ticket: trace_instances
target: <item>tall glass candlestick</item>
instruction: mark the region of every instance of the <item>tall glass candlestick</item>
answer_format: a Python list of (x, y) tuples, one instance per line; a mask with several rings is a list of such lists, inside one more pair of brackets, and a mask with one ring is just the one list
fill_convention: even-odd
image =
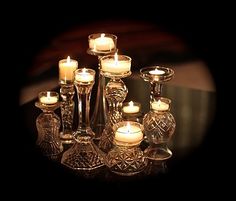
[(147, 165), (147, 161), (144, 156), (143, 151), (138, 147), (143, 139), (143, 126), (137, 122), (129, 121), (123, 121), (114, 125), (113, 128), (115, 134), (114, 137), (114, 148), (109, 152), (105, 158), (105, 164), (109, 167), (111, 171), (117, 174), (125, 176), (129, 176), (137, 174), (144, 170)]
[(61, 137), (62, 143), (69, 144), (73, 143), (72, 129), (73, 125), (74, 107), (74, 103), (73, 99), (75, 91), (74, 88), (74, 72), (78, 67), (78, 61), (71, 59), (68, 55), (67, 59), (60, 60), (59, 63), (59, 81), (61, 86), (60, 93), (60, 94), (62, 98), (61, 107), (62, 127)]
[[(99, 72), (98, 77), (98, 84), (97, 93), (94, 111), (91, 118), (91, 127), (92, 129), (95, 133), (95, 139), (100, 139), (102, 133), (105, 127), (105, 126), (107, 119), (107, 106), (104, 94), (105, 88), (105, 78), (100, 72), (100, 65), (98, 67)], [(87, 51), (88, 53), (89, 54), (94, 55), (98, 57), (98, 64), (100, 64), (99, 60), (103, 56), (114, 53), (117, 51), (116, 46), (117, 40), (117, 36), (116, 36), (112, 34), (99, 33), (95, 33), (88, 36), (89, 47)]]
[(108, 119), (105, 127), (101, 136), (99, 143), (99, 148), (106, 153), (111, 149), (113, 145), (114, 133), (112, 128), (114, 124), (120, 122), (122, 119), (122, 112), (121, 114), (122, 103), (125, 99), (128, 92), (127, 87), (121, 79), (130, 75), (131, 73), (130, 69), (131, 67), (131, 58), (127, 56), (123, 55), (119, 55), (115, 54), (116, 55), (111, 55), (103, 56), (100, 60), (101, 69), (101, 73), (106, 77), (110, 78), (110, 81), (107, 83), (105, 92), (109, 107), (108, 115)]
[(90, 126), (89, 112), (90, 108), (90, 101), (91, 91), (94, 84), (95, 71), (91, 69), (82, 68), (84, 69), (79, 69), (75, 71), (75, 81), (74, 83), (77, 91), (78, 101), (78, 114), (79, 116), (78, 127), (74, 134), (75, 140), (76, 142), (64, 153), (62, 158), (61, 163), (70, 168), (76, 170), (92, 170), (100, 167), (104, 165), (103, 160), (100, 154), (100, 151), (92, 141), (95, 135)]
[(140, 73), (142, 78), (150, 83), (151, 90), (150, 95), (150, 111), (145, 115), (143, 119), (144, 131), (148, 141), (150, 145), (145, 151), (146, 157), (152, 160), (166, 160), (172, 156), (172, 152), (167, 148), (167, 143), (173, 134), (175, 129), (176, 124), (173, 115), (169, 112), (170, 108), (170, 99), (161, 97), (162, 84), (172, 79), (174, 74), (173, 70), (169, 68), (156, 66), (150, 66), (152, 67), (147, 67), (140, 69)]

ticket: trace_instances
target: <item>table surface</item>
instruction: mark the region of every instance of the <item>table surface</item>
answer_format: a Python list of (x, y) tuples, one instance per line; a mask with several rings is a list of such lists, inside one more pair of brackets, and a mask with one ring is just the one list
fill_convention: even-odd
[[(21, 121), (24, 126), (24, 133), (21, 138), (22, 148), (21, 161), (26, 164), (23, 167), (27, 174), (39, 180), (48, 180), (56, 183), (63, 180), (70, 181), (83, 181), (83, 187), (91, 185), (90, 180), (96, 183), (101, 182), (109, 185), (112, 183), (118, 185), (125, 185), (127, 180), (133, 185), (137, 185), (136, 181), (146, 181), (158, 179), (158, 181), (167, 181), (166, 178), (176, 177), (176, 171), (193, 171), (193, 165), (198, 161), (203, 161), (207, 157), (207, 153), (203, 154), (211, 139), (209, 140), (211, 126), (214, 120), (215, 112), (216, 95), (215, 92), (205, 91), (171, 85), (167, 83), (163, 87), (163, 96), (170, 98), (172, 100), (171, 111), (175, 118), (177, 126), (174, 134), (169, 143), (169, 147), (173, 153), (172, 158), (162, 163), (155, 163), (150, 161), (146, 169), (141, 173), (132, 177), (119, 176), (112, 173), (105, 167), (93, 172), (78, 172), (76, 173), (61, 165), (60, 162), (53, 162), (43, 157), (35, 145), (37, 134), (35, 121), (37, 116), (42, 112), (34, 106), (36, 99), (25, 104), (20, 107), (22, 117)], [(141, 103), (143, 115), (149, 111), (149, 84), (143, 81), (139, 76), (134, 75), (124, 79), (129, 91), (126, 101), (134, 100)], [(93, 102), (95, 101), (96, 87), (94, 87), (91, 102), (91, 112), (93, 109)], [(60, 109), (55, 111), (60, 116)], [(77, 120), (77, 116), (75, 113), (75, 123)], [(59, 87), (54, 90), (59, 91)], [(188, 169), (189, 165), (192, 169)], [(76, 129), (76, 122), (74, 126)]]

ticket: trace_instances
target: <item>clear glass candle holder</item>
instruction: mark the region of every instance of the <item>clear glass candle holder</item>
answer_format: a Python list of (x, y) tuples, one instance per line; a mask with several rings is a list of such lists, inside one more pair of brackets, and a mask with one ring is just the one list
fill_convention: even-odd
[(110, 55), (104, 56), (100, 59), (101, 67), (101, 74), (106, 77), (110, 78), (110, 79), (106, 86), (105, 93), (109, 108), (107, 116), (107, 121), (99, 142), (99, 147), (103, 152), (107, 153), (112, 148), (113, 144), (114, 135), (113, 130), (113, 125), (121, 121), (122, 121), (122, 111), (121, 113), (122, 104), (126, 97), (128, 92), (128, 90), (125, 84), (121, 79), (127, 77), (131, 75), (131, 58), (125, 55), (119, 55)]
[(88, 170), (88, 171), (96, 169), (104, 165), (102, 155), (101, 157), (100, 151), (94, 143), (93, 139), (95, 135), (90, 126), (89, 109), (90, 111), (90, 101), (91, 91), (94, 84), (95, 75), (95, 71), (91, 69), (80, 68), (75, 71), (75, 81), (74, 83), (77, 91), (78, 103), (78, 128), (74, 133), (75, 143), (63, 154), (61, 162), (64, 165), (72, 169), (77, 170)]
[(117, 45), (117, 36), (107, 33), (95, 33), (88, 36), (88, 43), (89, 47), (87, 51), (88, 54), (97, 56), (98, 58), (98, 76), (97, 93), (95, 105), (93, 113), (91, 119), (91, 127), (95, 134), (95, 138), (96, 140), (100, 140), (101, 136), (106, 124), (107, 118), (108, 107), (106, 102), (104, 93), (105, 89), (105, 78), (101, 73), (100, 58), (103, 56), (115, 53), (117, 50), (116, 43)]
[(150, 145), (145, 151), (145, 155), (150, 159), (155, 160), (164, 160), (172, 156), (172, 152), (167, 148), (167, 143), (170, 137), (173, 133), (175, 128), (175, 123), (174, 119), (172, 115), (169, 111), (170, 107), (170, 100), (166, 98), (161, 98), (162, 92), (162, 88), (164, 83), (169, 81), (174, 77), (174, 72), (171, 68), (156, 66), (143, 67), (145, 68), (140, 69), (140, 76), (146, 81), (150, 83), (150, 111), (144, 116), (143, 121), (144, 128), (145, 132), (145, 136), (146, 136)]
[(61, 104), (61, 112), (62, 126), (62, 130), (60, 134), (61, 140), (63, 144), (70, 144), (74, 142), (73, 137), (73, 132), (72, 127), (73, 129), (74, 108), (74, 103), (73, 99), (75, 91), (74, 86), (74, 72), (78, 67), (78, 63), (76, 60), (72, 59), (68, 56), (67, 59), (64, 59), (60, 60), (58, 64), (59, 68), (59, 83), (61, 87), (60, 90), (60, 94), (62, 99)]
[(57, 92), (49, 91), (42, 91), (44, 92), (40, 92), (38, 96), (39, 100), (35, 104), (36, 107), (40, 108), (43, 112), (37, 117), (36, 121), (36, 125), (38, 133), (38, 135), (36, 143), (40, 149), (43, 154), (47, 157), (51, 159), (56, 160), (60, 157), (61, 152), (63, 151), (63, 147), (61, 142), (60, 137), (59, 131), (61, 123), (60, 122), (60, 118), (53, 111), (60, 107), (60, 103), (58, 102), (59, 98), (59, 94)]
[(105, 158), (105, 162), (109, 169), (116, 174), (126, 176), (131, 176), (139, 173), (143, 171), (147, 165), (147, 161), (144, 156), (143, 151), (138, 147), (143, 139), (143, 126), (137, 122), (127, 121), (123, 121), (114, 125), (113, 127), (115, 135), (114, 140), (114, 146), (108, 153)]
[(170, 99), (161, 97), (158, 100), (151, 102), (151, 108), (149, 112), (144, 116), (143, 120), (144, 132), (147, 137), (148, 141), (150, 145), (149, 146), (144, 152), (146, 157), (152, 160), (165, 160), (171, 157), (172, 153), (170, 149), (168, 148), (167, 144), (168, 142), (171, 138), (174, 133), (176, 125), (175, 120), (173, 116), (170, 111), (170, 107), (171, 101)]

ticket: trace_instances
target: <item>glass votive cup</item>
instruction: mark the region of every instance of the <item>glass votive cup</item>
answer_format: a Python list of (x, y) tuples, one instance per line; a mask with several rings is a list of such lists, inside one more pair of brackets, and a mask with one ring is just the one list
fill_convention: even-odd
[(43, 91), (39, 93), (38, 96), (38, 100), (39, 100), (38, 104), (41, 104), (43, 106), (49, 106), (47, 107), (53, 106), (58, 104), (59, 98), (59, 94), (57, 92), (51, 91)]
[(93, 69), (87, 68), (80, 68), (78, 69), (74, 72), (75, 76), (75, 78), (74, 83), (80, 85), (89, 85), (93, 83), (94, 83), (95, 77), (95, 73), (96, 73)]
[(131, 61), (132, 61), (131, 57), (124, 55), (119, 55), (116, 53), (112, 55), (110, 55), (102, 56), (100, 60), (101, 73), (106, 77), (110, 77), (111, 78), (113, 77), (120, 78), (129, 76), (131, 73)]
[(122, 118), (126, 121), (132, 121), (137, 122), (142, 124), (142, 119), (143, 115), (141, 111), (141, 104), (137, 102), (129, 101), (131, 102), (125, 102), (123, 103), (122, 112)]
[(118, 36), (108, 33), (95, 33), (88, 36), (89, 49), (88, 50), (90, 54), (92, 54), (96, 55), (100, 53), (102, 54), (107, 53), (111, 53), (116, 51), (117, 37)]

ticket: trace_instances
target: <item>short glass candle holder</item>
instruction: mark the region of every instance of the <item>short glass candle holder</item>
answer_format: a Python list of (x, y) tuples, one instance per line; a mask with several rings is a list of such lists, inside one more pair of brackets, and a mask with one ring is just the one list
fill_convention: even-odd
[(59, 96), (60, 95), (56, 92), (50, 91), (44, 91), (39, 93), (38, 97), (39, 101), (35, 103), (35, 106), (39, 108), (43, 111), (37, 118), (36, 121), (36, 125), (38, 133), (38, 135), (36, 143), (40, 149), (44, 156), (49, 157), (49, 158), (54, 160), (58, 159), (63, 149), (62, 143), (61, 143), (59, 131), (61, 123), (60, 122), (60, 118), (53, 111), (60, 107), (60, 103), (58, 102)]
[(125, 102), (123, 103), (122, 112), (122, 116), (123, 120), (128, 121), (134, 121), (142, 124), (142, 119), (143, 115), (141, 111), (141, 104), (137, 102), (129, 101), (131, 102)]
[(115, 135), (114, 140), (114, 146), (108, 153), (105, 158), (105, 164), (109, 167), (110, 171), (116, 174), (125, 176), (129, 176), (137, 174), (143, 171), (147, 165), (147, 161), (144, 156), (143, 151), (138, 147), (143, 139), (143, 126), (137, 122), (127, 121), (123, 121), (114, 125), (113, 127)]
[(170, 105), (171, 101), (170, 99), (162, 97), (158, 100), (151, 102), (151, 107), (150, 111), (146, 114), (145, 115), (143, 119), (144, 131), (150, 145), (149, 146), (144, 152), (146, 157), (152, 160), (165, 160), (171, 157), (172, 153), (170, 149), (168, 148), (167, 144), (168, 142), (171, 138), (175, 130), (176, 125), (175, 120), (173, 116), (170, 112)]

